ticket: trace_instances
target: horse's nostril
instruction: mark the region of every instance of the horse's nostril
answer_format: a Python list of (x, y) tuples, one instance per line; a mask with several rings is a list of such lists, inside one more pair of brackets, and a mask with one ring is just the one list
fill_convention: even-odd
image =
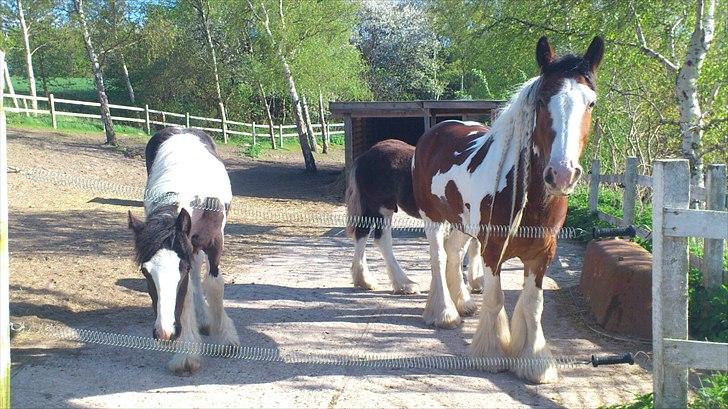
[(553, 168), (548, 168), (545, 173), (544, 180), (547, 184), (552, 185), (554, 185), (555, 181), (555, 177)]
[(574, 176), (572, 182), (573, 183), (579, 180), (582, 174), (583, 170), (579, 167), (578, 167), (576, 168), (575, 169)]

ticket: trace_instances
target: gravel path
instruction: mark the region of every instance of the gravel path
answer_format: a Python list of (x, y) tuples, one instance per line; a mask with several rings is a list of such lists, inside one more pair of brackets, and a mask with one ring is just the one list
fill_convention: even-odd
[[(51, 341), (20, 334), (13, 342), (12, 400), (15, 407), (79, 406), (83, 407), (591, 407), (627, 401), (651, 389), (650, 374), (638, 365), (600, 368), (582, 367), (561, 370), (562, 381), (553, 385), (529, 385), (507, 373), (494, 374), (469, 371), (382, 369), (263, 363), (206, 357), (201, 372), (181, 379), (165, 371), (166, 353)], [(380, 291), (368, 292), (352, 289), (348, 271), (354, 249), (341, 230), (266, 226), (234, 218), (228, 226), (223, 268), (226, 279), (226, 307), (239, 332), (243, 345), (278, 349), (283, 355), (290, 352), (379, 353), (413, 356), (466, 354), (478, 317), (467, 318), (458, 330), (442, 330), (424, 326), (421, 317), (426, 295), (396, 296), (389, 293), (382, 258), (374, 248), (369, 249), (370, 267), (383, 285)], [(91, 201), (95, 196), (68, 189), (61, 190), (14, 176), (11, 182), (11, 232), (12, 268), (11, 313), (16, 321), (47, 322), (148, 337), (153, 319), (144, 282), (129, 260), (130, 237), (123, 226), (126, 209), (141, 212), (131, 204)], [(544, 331), (555, 355), (585, 358), (592, 354), (634, 351), (648, 347), (607, 339), (588, 329), (573, 286), (578, 282), (583, 247), (577, 243), (561, 242), (558, 261), (553, 264), (545, 281)], [(239, 186), (236, 201), (302, 212), (340, 212), (344, 210), (331, 201), (318, 202), (308, 197), (292, 197), (294, 188), (288, 185), (274, 191), (285, 194), (258, 194)], [(395, 238), (395, 252), (407, 273), (425, 289), (429, 286), (429, 263), (424, 238), (412, 234)], [(118, 160), (113, 152), (91, 155), (106, 172), (124, 172), (129, 183), (139, 183), (139, 159)], [(262, 168), (269, 186), (274, 180), (284, 181), (293, 174), (283, 166), (277, 175), (263, 164), (232, 161), (227, 165), (234, 180), (254, 179), (251, 169)], [(518, 263), (508, 263), (504, 273), (507, 309), (512, 312), (523, 277)], [(15, 160), (20, 162), (33, 147), (21, 134), (13, 139)], [(27, 196), (47, 197), (51, 204), (27, 206)], [(52, 213), (64, 208), (67, 217), (56, 220)]]

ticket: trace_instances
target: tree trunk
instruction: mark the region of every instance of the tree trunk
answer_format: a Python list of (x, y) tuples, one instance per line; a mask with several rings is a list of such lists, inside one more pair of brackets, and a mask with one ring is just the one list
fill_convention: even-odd
[(47, 97), (49, 94), (48, 83), (47, 72), (45, 68), (45, 64), (43, 56), (42, 57), (42, 53), (39, 59), (39, 64), (41, 80), (44, 95)]
[(682, 156), (690, 161), (691, 184), (697, 186), (704, 186), (703, 173), (703, 164), (701, 148), (703, 132), (703, 113), (700, 106), (698, 91), (698, 80), (700, 76), (702, 64), (714, 38), (714, 22), (715, 0), (697, 0), (697, 4), (695, 29), (692, 34), (685, 58), (677, 73), (676, 84), (675, 88), (680, 118), (679, 120), (682, 140)]
[(330, 144), (330, 138), (326, 121), (324, 108), (323, 101), (323, 97), (321, 91), (319, 93), (319, 117), (321, 126), (321, 130), (323, 149), (323, 153), (326, 154), (328, 153)]
[(124, 82), (126, 86), (129, 99), (131, 105), (135, 105), (135, 95), (134, 91), (129, 75), (128, 69), (125, 60), (124, 54), (121, 52), (119, 52), (118, 55), (120, 59), (122, 70), (122, 74)]
[(304, 121), (302, 105), (297, 92), (294, 79), (289, 66), (285, 57), (279, 49), (278, 55), (283, 67), (284, 76), (286, 80), (287, 87), (291, 98), (297, 130), (299, 137), (299, 141), (304, 159), (306, 170), (314, 174), (317, 170), (314, 158), (308, 140), (306, 129), (304, 127)]
[(310, 116), (309, 109), (305, 95), (301, 97), (301, 102), (303, 110), (304, 118), (305, 122), (305, 126), (309, 142), (313, 152), (317, 152), (319, 151), (318, 147), (317, 140), (313, 131)]
[[(209, 23), (209, 15), (205, 13), (203, 1), (198, 1), (193, 4), (198, 13), (199, 18), (204, 31), (207, 43), (211, 56), (214, 80), (218, 108), (223, 102), (221, 90), (216, 52), (212, 38)], [(222, 116), (222, 111), (218, 113)]]
[[(35, 98), (31, 101), (32, 109), (37, 110), (38, 106), (37, 101), (35, 97), (37, 96), (34, 72), (32, 58), (32, 52), (29, 41), (29, 29), (26, 23), (22, 2), (21, 0), (16, 0), (16, 4), (21, 31), (25, 56), (26, 61), (27, 77), (29, 85), (30, 95)], [(36, 113), (32, 114), (36, 116)]]
[(82, 0), (74, 0), (75, 10), (78, 16), (81, 27), (85, 45), (91, 65), (99, 101), (101, 108), (101, 118), (104, 125), (106, 137), (106, 143), (114, 146), (117, 144), (112, 122), (109, 108), (109, 104), (105, 89), (103, 75), (97, 56), (94, 50), (83, 9)]
[(266, 116), (269, 127), (269, 131), (271, 142), (272, 149), (276, 150), (276, 144), (274, 128), (273, 120), (270, 108), (270, 105), (267, 99), (265, 91), (260, 82), (258, 82), (258, 85), (261, 97), (265, 107)]

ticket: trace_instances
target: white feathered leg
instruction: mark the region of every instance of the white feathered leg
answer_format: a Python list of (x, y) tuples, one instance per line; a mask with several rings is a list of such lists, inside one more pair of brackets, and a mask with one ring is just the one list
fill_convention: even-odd
[(432, 273), (432, 279), (426, 305), (423, 314), (424, 321), (428, 324), (443, 328), (453, 328), (459, 325), (461, 321), (460, 316), (447, 288), (445, 275), (446, 273), (447, 255), (445, 251), (444, 244), (446, 229), (446, 225), (439, 223), (436, 224), (423, 215), (426, 227), (425, 231), (430, 247), (430, 253)]
[(367, 264), (366, 255), (366, 250), (367, 236), (355, 240), (355, 246), (354, 259), (352, 264), (351, 271), (354, 286), (360, 288), (368, 290), (372, 290), (376, 289), (377, 285), (376, 279), (372, 277)]
[(195, 308), (195, 286), (188, 283), (188, 286), (180, 318), (181, 329), (181, 333), (177, 341), (181, 347), (191, 353), (179, 353), (174, 355), (168, 364), (168, 368), (176, 374), (180, 376), (185, 376), (190, 375), (198, 370), (201, 364), (201, 359), (198, 353), (200, 345), (202, 341), (199, 332)]
[(206, 256), (204, 252), (200, 250), (193, 256), (192, 267), (190, 273), (190, 284), (194, 287), (195, 297), (195, 308), (197, 316), (200, 334), (209, 335), (210, 331), (209, 307), (207, 302), (204, 297), (204, 292), (202, 286), (203, 265), (206, 261)]
[[(500, 275), (494, 275), (491, 270), (487, 265), (484, 272), (484, 281), (483, 300), (480, 315), (480, 320), (470, 347), (470, 351), (474, 356), (485, 357), (504, 357), (510, 342), (510, 335), (508, 319), (504, 306), (504, 296), (501, 285)], [(493, 367), (489, 370), (496, 372), (508, 369), (505, 367)]]
[(472, 293), (482, 293), (484, 285), (484, 269), (481, 251), (480, 241), (477, 239), (471, 239), (469, 244), (467, 253), (468, 259), (468, 280)]
[(207, 274), (204, 281), (206, 297), (210, 306), (211, 326), (211, 334), (215, 339), (216, 343), (227, 345), (240, 345), (239, 337), (233, 322), (226, 313), (223, 306), (224, 294), (224, 280), (221, 273), (216, 277)]
[(409, 279), (402, 269), (395, 257), (393, 251), (391, 220), (393, 212), (390, 210), (382, 208), (379, 213), (388, 221), (387, 226), (382, 229), (381, 237), (375, 241), (379, 248), (384, 259), (388, 275), (393, 287), (394, 294), (414, 294), (419, 293), (419, 286), (413, 281)]
[(465, 247), (471, 237), (458, 230), (452, 230), (445, 240), (445, 250), (447, 255), (446, 272), (446, 276), (449, 294), (461, 316), (468, 316), (473, 314), (477, 310), (477, 306), (470, 297), (470, 293), (463, 279), (461, 268), (465, 251)]
[[(509, 348), (509, 354), (514, 357), (550, 360), (552, 356), (544, 336), (541, 323), (541, 318), (543, 310), (543, 290), (536, 285), (536, 275), (533, 271), (524, 278), (524, 287), (518, 300), (511, 321), (511, 342)], [(550, 383), (558, 381), (558, 373), (555, 365), (550, 363), (537, 365), (518, 365), (513, 370), (517, 376), (535, 383)]]

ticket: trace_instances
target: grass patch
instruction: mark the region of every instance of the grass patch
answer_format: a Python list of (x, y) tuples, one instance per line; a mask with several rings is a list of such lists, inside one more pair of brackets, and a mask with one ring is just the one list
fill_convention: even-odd
[[(57, 127), (56, 131), (80, 133), (104, 134), (104, 127), (100, 120), (70, 117), (57, 117)], [(52, 121), (50, 115), (26, 116), (25, 114), (13, 113), (7, 113), (7, 122), (9, 127), (37, 130), (52, 130)], [(141, 129), (131, 126), (115, 123), (114, 128), (115, 132), (126, 137), (134, 137), (145, 138), (149, 136)]]
[[(701, 388), (697, 391), (696, 398), (687, 406), (691, 409), (721, 409), (728, 408), (728, 374), (719, 372), (708, 376), (700, 378)], [(636, 396), (634, 401), (626, 404), (622, 404), (603, 407), (600, 409), (649, 409), (654, 408), (653, 393)]]
[[(252, 137), (248, 136), (242, 136), (236, 135), (229, 138), (229, 144), (237, 146), (239, 151), (244, 155), (253, 158), (258, 158), (276, 152), (300, 152), (300, 145), (297, 137), (285, 137), (282, 146), (278, 137), (276, 137), (276, 141), (277, 147), (275, 151), (271, 148), (270, 138), (267, 134), (263, 136), (258, 135), (257, 142), (254, 146)], [(343, 146), (343, 136), (337, 140), (337, 144), (333, 142), (336, 135), (331, 137), (331, 147)], [(323, 148), (319, 141), (319, 149)], [(342, 145), (339, 145), (339, 139)]]

